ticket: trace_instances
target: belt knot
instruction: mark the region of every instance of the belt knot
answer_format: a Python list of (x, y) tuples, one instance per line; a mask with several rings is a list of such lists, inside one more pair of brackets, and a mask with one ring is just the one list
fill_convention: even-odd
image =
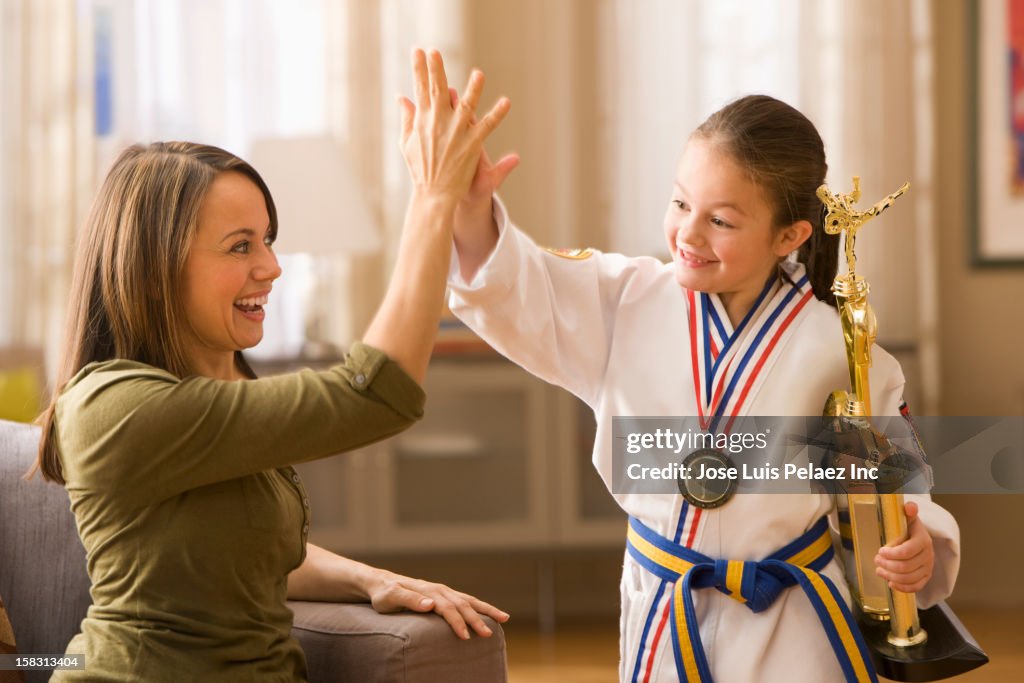
[(768, 608), (783, 591), (795, 583), (788, 573), (773, 572), (772, 559), (759, 562), (751, 561), (715, 560), (708, 568), (713, 568), (711, 586), (750, 608), (754, 612), (760, 612)]

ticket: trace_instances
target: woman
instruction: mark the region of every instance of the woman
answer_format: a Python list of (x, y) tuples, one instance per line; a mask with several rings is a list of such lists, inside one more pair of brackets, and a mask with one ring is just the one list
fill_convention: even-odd
[(469, 638), (468, 623), (479, 635), (491, 635), (480, 614), (504, 621), (508, 615), (481, 601), (438, 584), (409, 579), (342, 558), (307, 543), (309, 503), (292, 465), (365, 445), (403, 430), (422, 415), (424, 376), (442, 306), (455, 206), (469, 186), (485, 139), (508, 112), (508, 100), (502, 99), (477, 123), (473, 113), (484, 79), (474, 72), (460, 107), (453, 108), (439, 53), (412, 55), (418, 111), (403, 110), (401, 144), (413, 185), (394, 275), (376, 318), (342, 364), (323, 372), (305, 372), (256, 380), (240, 352), (260, 342), (264, 307), (280, 270), (272, 249), (278, 226), (271, 193), (252, 167), (220, 149), (185, 142), (130, 147), (119, 157), (99, 193), (78, 247), (60, 391), (44, 415), (39, 467), (47, 479), (65, 484), (88, 557), (93, 604), (67, 651), (86, 654), (87, 671), (59, 671), (53, 680), (303, 680), (306, 672), (302, 652), (290, 633), (292, 618), (285, 598), (341, 601), (370, 600), (379, 611), (439, 611), (461, 638)]

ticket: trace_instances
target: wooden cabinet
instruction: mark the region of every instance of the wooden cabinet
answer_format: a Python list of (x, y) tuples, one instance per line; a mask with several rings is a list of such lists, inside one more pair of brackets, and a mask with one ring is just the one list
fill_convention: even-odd
[[(574, 397), (535, 378), (513, 364), (493, 355), (477, 358), (438, 359), (432, 363), (424, 386), (428, 397), (424, 419), (402, 434), (367, 448), (298, 466), (313, 505), (311, 542), (349, 554), (566, 548), (622, 545), (626, 520), (591, 465), (594, 419), (589, 409)], [(293, 364), (261, 363), (256, 372), (263, 374), (292, 370)]]

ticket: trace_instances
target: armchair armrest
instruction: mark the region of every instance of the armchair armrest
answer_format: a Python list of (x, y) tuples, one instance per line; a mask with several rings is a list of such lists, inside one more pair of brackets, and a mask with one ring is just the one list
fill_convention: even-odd
[(352, 681), (371, 683), (449, 683), (507, 683), (505, 639), (501, 626), (487, 617), (482, 617), (494, 633), (489, 639), (474, 635), (468, 642), (459, 639), (440, 615), (408, 612), (380, 615), (368, 604), (289, 601), (288, 605), (295, 614), (293, 633), (305, 652), (310, 683), (338, 683)]

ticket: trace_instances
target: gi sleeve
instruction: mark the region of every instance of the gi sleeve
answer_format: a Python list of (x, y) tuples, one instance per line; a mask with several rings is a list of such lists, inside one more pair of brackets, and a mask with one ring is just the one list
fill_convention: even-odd
[(422, 416), (425, 397), (421, 388), (398, 365), (373, 348), (357, 342), (342, 363), (323, 372), (305, 371), (248, 381), (227, 381), (203, 377), (179, 378), (162, 370), (129, 361), (113, 361), (90, 373), (67, 390), (59, 399), (56, 416), (58, 445), (69, 490), (117, 490), (119, 496), (152, 502), (212, 483), (319, 458), (366, 445), (400, 432)]
[(577, 254), (561, 255), (542, 248), (512, 224), (502, 203), (494, 197), (494, 215), (499, 231), (498, 243), (489, 258), (469, 283), (461, 277), (454, 249), (449, 279), (450, 307), (455, 315), (500, 353), (543, 380), (566, 388), (594, 407), (606, 370), (617, 308), (630, 281), (637, 273), (637, 260), (587, 249)]

